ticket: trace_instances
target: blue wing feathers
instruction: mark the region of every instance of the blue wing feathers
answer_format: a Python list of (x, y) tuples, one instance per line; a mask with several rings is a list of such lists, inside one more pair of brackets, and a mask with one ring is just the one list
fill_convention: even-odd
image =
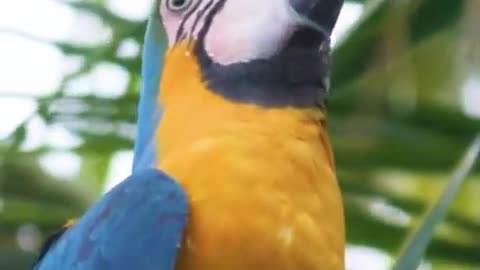
[(188, 206), (186, 196), (182, 188), (171, 178), (157, 170), (149, 169), (136, 173), (128, 178), (113, 189), (88, 210), (86, 214), (55, 243), (39, 263), (36, 269), (41, 270), (62, 270), (66, 269), (91, 270), (121, 270), (125, 269), (146, 270), (172, 270), (175, 264), (177, 252), (180, 245), (188, 214)]
[(162, 109), (158, 103), (158, 94), (164, 53), (166, 46), (165, 35), (158, 16), (153, 16), (148, 20), (147, 30), (145, 36), (142, 61), (142, 87), (138, 109), (138, 113), (137, 130), (138, 132), (135, 143), (135, 151), (133, 169), (135, 171), (151, 167), (156, 157), (155, 148), (151, 144), (162, 113)]
[(175, 181), (160, 171), (150, 169), (158, 156), (154, 142), (154, 135), (162, 114), (162, 109), (158, 103), (158, 91), (165, 47), (164, 30), (157, 14), (150, 18), (145, 36), (142, 71), (143, 81), (138, 110), (138, 133), (135, 142), (135, 151), (133, 169), (133, 175), (128, 178), (102, 197), (97, 203), (93, 205), (75, 225), (64, 232), (59, 232), (49, 245), (45, 254), (41, 254), (35, 269), (40, 270), (111, 270), (135, 269), (142, 270), (170, 270), (174, 267), (178, 248), (180, 245), (188, 214), (187, 200), (183, 190)]

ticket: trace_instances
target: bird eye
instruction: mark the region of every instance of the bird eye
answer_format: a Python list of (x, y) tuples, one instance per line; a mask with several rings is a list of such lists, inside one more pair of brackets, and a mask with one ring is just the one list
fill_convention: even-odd
[(188, 8), (189, 7), (192, 0), (167, 0), (167, 8), (171, 11), (177, 12), (182, 11)]

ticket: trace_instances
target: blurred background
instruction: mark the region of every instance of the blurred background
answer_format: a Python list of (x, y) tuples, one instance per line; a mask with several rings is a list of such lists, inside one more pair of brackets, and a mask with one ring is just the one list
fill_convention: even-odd
[[(338, 173), (347, 209), (348, 238), (347, 265), (349, 270), (387, 270), (409, 231), (444, 188), (450, 174), (480, 126), (480, 2), (475, 0), (347, 0), (333, 37), (334, 65), (329, 113), (329, 126), (338, 164)], [(28, 269), (42, 240), (69, 218), (79, 216), (96, 199), (129, 174), (132, 160), (132, 141), (135, 135), (136, 104), (138, 97), (140, 79), (140, 57), (146, 18), (151, 10), (153, 0), (95, 0), (71, 1), (49, 0), (0, 0), (0, 270)], [(439, 226), (421, 269), (480, 269), (480, 166), (477, 162), (475, 174), (467, 180), (451, 208), (447, 220)]]

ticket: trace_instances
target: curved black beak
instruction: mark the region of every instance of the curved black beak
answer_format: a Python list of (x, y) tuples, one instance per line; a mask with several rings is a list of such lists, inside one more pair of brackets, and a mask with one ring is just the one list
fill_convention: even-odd
[(292, 7), (296, 12), (299, 15), (315, 28), (322, 29), (322, 32), (326, 32), (330, 35), (335, 25), (339, 15), (341, 9), (343, 5), (344, 0), (289, 0)]

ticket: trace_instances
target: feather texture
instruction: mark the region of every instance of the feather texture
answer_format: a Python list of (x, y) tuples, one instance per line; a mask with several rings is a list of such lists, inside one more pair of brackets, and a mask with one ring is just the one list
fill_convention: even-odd
[(176, 261), (176, 256), (187, 220), (187, 200), (182, 188), (168, 176), (156, 170), (145, 170), (131, 176), (102, 197), (96, 204), (92, 206), (80, 220), (66, 231), (59, 240), (53, 244), (35, 269), (40, 270), (130, 270), (134, 269), (149, 270), (172, 270)]
[(233, 102), (210, 90), (201, 75), (199, 64), (191, 50), (190, 42), (178, 43), (167, 53), (161, 85), (159, 104), (165, 108), (157, 134), (157, 151), (161, 151), (157, 166), (175, 177), (187, 192), (190, 204), (190, 219), (178, 261), (177, 270), (262, 270), (266, 269), (287, 270), (343, 270), (344, 242), (344, 226), (342, 203), (334, 171), (333, 157), (324, 124), (325, 116), (319, 108), (299, 108), (293, 107), (271, 108), (253, 104)]
[(158, 105), (157, 100), (164, 52), (166, 48), (166, 42), (164, 33), (158, 13), (149, 19), (146, 32), (145, 37), (142, 61), (142, 74), (143, 78), (139, 104), (138, 105), (137, 136), (135, 142), (135, 151), (133, 167), (133, 171), (141, 170), (147, 168), (152, 168), (156, 157), (154, 150), (153, 139), (155, 130), (161, 118), (162, 108)]

